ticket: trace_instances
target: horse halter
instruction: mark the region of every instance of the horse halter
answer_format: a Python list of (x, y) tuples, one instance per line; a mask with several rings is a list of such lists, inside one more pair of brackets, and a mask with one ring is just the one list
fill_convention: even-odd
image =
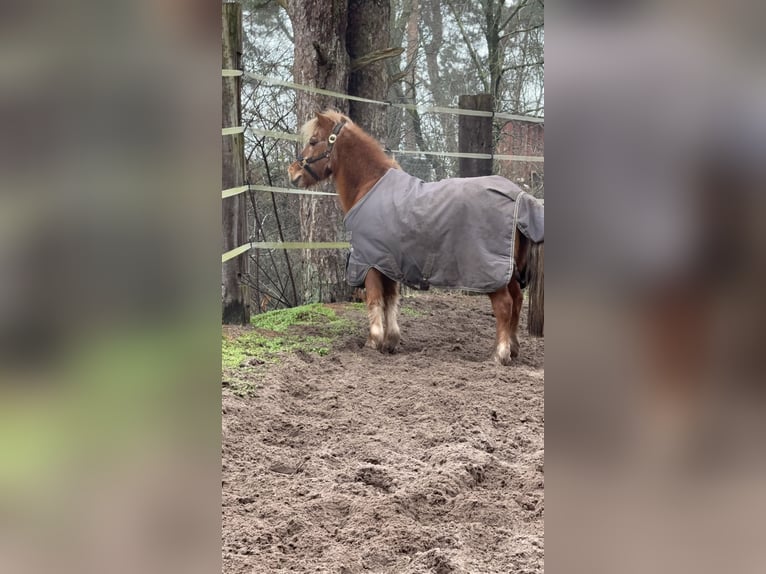
[(306, 171), (318, 182), (321, 180), (309, 165), (313, 163), (329, 157), (336, 141), (338, 135), (345, 125), (347, 121), (343, 120), (334, 126), (332, 132), (328, 137), (328, 146), (324, 153), (309, 158), (305, 158), (298, 154), (297, 159), (300, 163), (301, 168)]

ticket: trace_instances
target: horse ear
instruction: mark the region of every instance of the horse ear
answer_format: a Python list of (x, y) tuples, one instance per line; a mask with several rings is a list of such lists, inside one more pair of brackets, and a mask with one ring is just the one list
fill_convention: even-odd
[(317, 125), (326, 128), (334, 123), (330, 120), (328, 116), (321, 112), (316, 112)]

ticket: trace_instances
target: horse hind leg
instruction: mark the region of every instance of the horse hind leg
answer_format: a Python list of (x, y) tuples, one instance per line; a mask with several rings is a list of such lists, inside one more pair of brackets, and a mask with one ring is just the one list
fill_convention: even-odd
[(523, 294), (520, 282), (521, 277), (526, 276), (530, 241), (516, 228), (515, 235), (515, 247), (514, 252), (515, 266), (519, 273), (519, 277), (513, 277), (509, 283), (507, 289), (511, 299), (511, 312), (509, 324), (510, 342), (510, 357), (517, 358), (520, 352), (520, 345), (518, 335), (518, 329), (523, 301)]
[(382, 351), (392, 353), (394, 352), (400, 340), (400, 329), (398, 324), (399, 292), (399, 286), (397, 282), (393, 281), (387, 277), (383, 276), (384, 319), (385, 319), (384, 326), (385, 331), (384, 342)]
[(496, 322), (496, 334), (495, 351), (493, 357), (494, 361), (501, 365), (509, 365), (511, 362), (511, 349), (512, 343), (511, 334), (512, 300), (510, 292), (508, 288), (504, 287), (489, 295), (492, 305)]

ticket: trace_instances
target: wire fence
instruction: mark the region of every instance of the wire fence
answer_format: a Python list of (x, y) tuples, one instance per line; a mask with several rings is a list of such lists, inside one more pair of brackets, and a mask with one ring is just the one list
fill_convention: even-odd
[[(287, 81), (246, 71), (233, 69), (222, 69), (222, 77), (235, 77), (240, 76), (245, 79), (338, 98), (426, 113), (438, 113), (482, 117), (490, 117), (503, 120), (513, 120), (544, 124), (544, 117), (518, 115), (492, 111), (472, 110), (448, 107), (419, 105), (369, 99)], [(241, 255), (252, 249), (343, 249), (350, 247), (349, 242), (255, 242), (251, 241), (222, 254), (222, 263)], [(454, 158), (487, 159), (517, 162), (535, 162), (544, 163), (544, 156), (534, 156), (412, 150), (385, 150), (393, 155), (425, 155)], [(222, 199), (233, 197), (242, 193), (253, 191), (261, 191), (284, 194), (324, 196), (332, 196), (336, 193), (301, 189), (294, 189), (261, 185), (248, 185), (222, 190)], [(222, 137), (243, 133), (247, 130), (257, 136), (298, 142), (302, 142), (302, 136), (295, 134), (265, 130), (243, 125), (222, 128)]]
[[(420, 150), (387, 150), (394, 155), (400, 154), (413, 155), (429, 155), (443, 157), (480, 159), (490, 159), (504, 161), (537, 162), (544, 162), (544, 156), (532, 156), (497, 154), (488, 154), (461, 152), (424, 151)], [(292, 141), (302, 142), (302, 138), (300, 135), (283, 132), (278, 132), (249, 127), (241, 127), (241, 131), (235, 133), (241, 133), (246, 129), (255, 135), (263, 137), (267, 137)]]

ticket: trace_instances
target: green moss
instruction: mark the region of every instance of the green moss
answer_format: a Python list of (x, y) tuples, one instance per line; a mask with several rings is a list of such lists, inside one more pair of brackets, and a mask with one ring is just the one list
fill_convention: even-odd
[(277, 310), (253, 316), (250, 323), (255, 327), (275, 331), (284, 331), (288, 328), (294, 325), (306, 325), (321, 324), (338, 320), (336, 312), (332, 309), (321, 304), (311, 304), (293, 308)]
[(329, 353), (336, 338), (350, 332), (354, 324), (343, 317), (339, 317), (334, 309), (321, 304), (312, 304), (295, 308), (278, 310), (254, 316), (251, 321), (252, 328), (235, 336), (222, 335), (222, 365), (224, 369), (251, 368), (243, 364), (246, 360), (266, 363), (278, 361), (281, 354), (298, 351), (324, 356)]

